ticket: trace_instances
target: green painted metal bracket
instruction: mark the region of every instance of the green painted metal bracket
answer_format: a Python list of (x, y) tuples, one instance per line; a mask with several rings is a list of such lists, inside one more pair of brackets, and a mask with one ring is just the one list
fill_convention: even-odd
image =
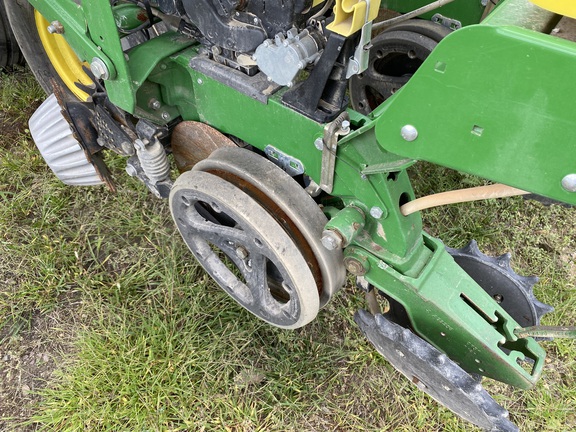
[(457, 265), (439, 240), (425, 236), (425, 252), (428, 258), (425, 265), (417, 275), (411, 277), (401, 274), (367, 251), (356, 248), (345, 249), (345, 256), (364, 257), (369, 264), (369, 270), (365, 275), (366, 280), (401, 303), (409, 314), (412, 326), (416, 333), (457, 361), (467, 372), (481, 374), (524, 389), (530, 388), (538, 379), (544, 366), (545, 352), (532, 338), (519, 339), (514, 332), (520, 327), (510, 316)]
[[(180, 116), (179, 109), (167, 103), (166, 98), (163, 93), (170, 87), (180, 82), (169, 75), (162, 72), (167, 68), (165, 59), (195, 44), (194, 40), (174, 32), (167, 32), (131, 49), (128, 55), (128, 64), (132, 79), (132, 87), (136, 97), (135, 114), (139, 117), (144, 117), (158, 124), (165, 124)], [(154, 99), (163, 103), (161, 109), (150, 109), (150, 101)]]
[[(428, 161), (480, 176), (570, 204), (576, 204), (576, 193), (568, 191), (563, 184), (576, 173), (576, 119), (573, 114), (573, 105), (576, 98), (576, 87), (566, 84), (566, 77), (573, 75), (576, 59), (576, 44), (514, 26), (500, 27), (479, 25), (467, 27), (454, 32), (442, 41), (407, 84), (377, 112), (376, 135), (381, 146), (391, 152), (411, 158)], [(402, 128), (409, 124), (417, 130), (417, 138), (411, 140), (403, 139)]]

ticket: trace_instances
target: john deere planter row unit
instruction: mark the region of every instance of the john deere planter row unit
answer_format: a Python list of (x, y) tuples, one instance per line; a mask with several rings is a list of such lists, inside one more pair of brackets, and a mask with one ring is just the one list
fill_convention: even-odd
[[(531, 193), (556, 201), (576, 205), (576, 121), (572, 109), (576, 87), (564, 85), (576, 68), (576, 44), (547, 35), (563, 15), (576, 16), (576, 6), (562, 0), (501, 0), (496, 7), (486, 0), (283, 0), (29, 0), (4, 3), (19, 46), (49, 96), (30, 120), (30, 131), (45, 160), (62, 181), (71, 185), (115, 184), (101, 154), (110, 150), (126, 157), (126, 173), (141, 180), (155, 196), (166, 198), (181, 236), (205, 271), (235, 300), (260, 319), (280, 328), (293, 329), (309, 324), (345, 283), (347, 271), (356, 277), (359, 290), (366, 292), (369, 307), (356, 313), (355, 322), (383, 356), (422, 390), (463, 418), (487, 430), (517, 431), (507, 414), (483, 389), (478, 377), (485, 376), (525, 390), (533, 386), (543, 370), (545, 353), (533, 336), (571, 335), (573, 328), (545, 329), (539, 319), (553, 308), (536, 300), (531, 288), (537, 279), (514, 274), (507, 255), (495, 258), (482, 254), (474, 242), (462, 249), (450, 249), (423, 231), (420, 210), (442, 204)], [(419, 159), (490, 179), (492, 185), (416, 198), (406, 170)], [(498, 81), (487, 87), (486, 78), (498, 70)], [(176, 179), (170, 172), (171, 157), (181, 173)], [(389, 305), (381, 311), (378, 299)]]

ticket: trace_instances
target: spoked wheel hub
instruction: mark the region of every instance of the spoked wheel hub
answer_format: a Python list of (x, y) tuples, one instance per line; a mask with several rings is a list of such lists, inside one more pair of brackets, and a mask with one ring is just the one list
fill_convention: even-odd
[(370, 50), (369, 64), (367, 70), (361, 74), (353, 76), (350, 81), (350, 93), (352, 105), (354, 109), (364, 114), (368, 114), (402, 87), (412, 76), (436, 46), (438, 42), (451, 31), (445, 27), (425, 20), (412, 20), (390, 28), (374, 37), (371, 42), (372, 46)]

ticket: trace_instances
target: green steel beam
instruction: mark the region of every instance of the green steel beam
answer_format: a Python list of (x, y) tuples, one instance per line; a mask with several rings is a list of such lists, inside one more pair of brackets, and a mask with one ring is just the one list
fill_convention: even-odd
[[(567, 78), (573, 75), (576, 58), (576, 43), (512, 26), (500, 27), (480, 25), (467, 27), (454, 32), (442, 41), (407, 84), (375, 114), (379, 117), (376, 133), (380, 145), (388, 151), (414, 159), (424, 160), (476, 175), (571, 204), (576, 204), (576, 193), (566, 190), (562, 185), (563, 180), (576, 173), (576, 119), (573, 114), (573, 104), (576, 99), (576, 88), (567, 82)], [(418, 132), (417, 138), (411, 142), (403, 138), (401, 132), (404, 125), (412, 125)]]

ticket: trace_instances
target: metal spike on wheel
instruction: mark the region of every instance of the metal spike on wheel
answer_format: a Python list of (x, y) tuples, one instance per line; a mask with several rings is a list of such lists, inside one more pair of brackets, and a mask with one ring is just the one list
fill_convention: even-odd
[(519, 275), (511, 268), (509, 252), (498, 257), (491, 257), (482, 253), (479, 249), (476, 241), (472, 240), (468, 245), (461, 249), (446, 248), (459, 266), (477, 283), (489, 294), (523, 327), (538, 326), (543, 315), (554, 310), (552, 306), (540, 302), (533, 293), (533, 286), (540, 280), (534, 276), (527, 277)]
[(510, 432), (520, 430), (508, 418), (508, 412), (493, 399), (483, 388), (481, 384), (441, 352), (409, 330), (390, 321), (380, 314), (373, 315), (364, 310), (358, 310), (355, 315), (354, 319), (369, 340), (380, 354), (421, 390), (452, 411), (457, 415), (487, 431), (497, 431)]

